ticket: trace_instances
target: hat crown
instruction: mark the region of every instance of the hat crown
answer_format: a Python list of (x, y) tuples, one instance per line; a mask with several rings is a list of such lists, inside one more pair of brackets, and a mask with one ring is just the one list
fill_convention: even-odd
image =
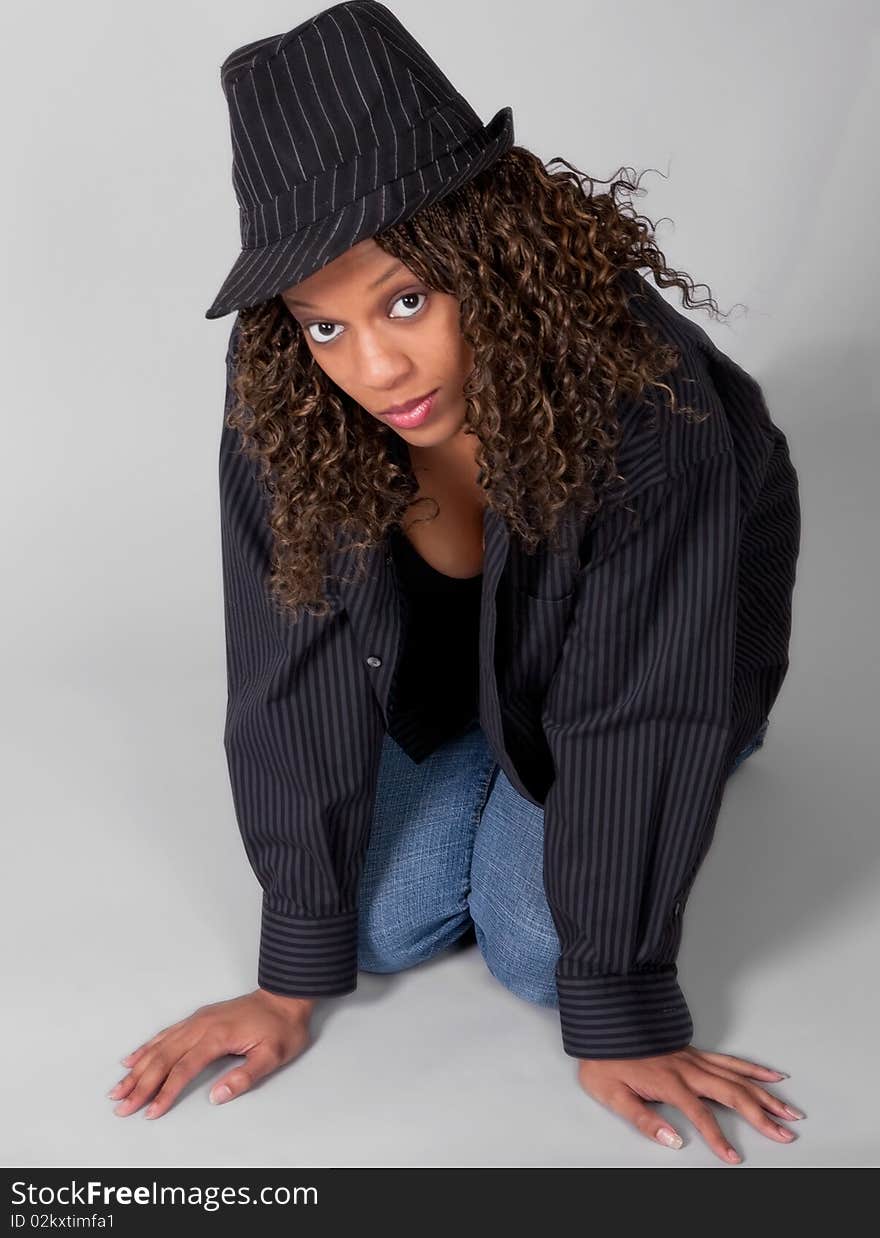
[(216, 317), (275, 295), (359, 242), (412, 215), (478, 174), (513, 145), (512, 109), (502, 107), (487, 125), (394, 14), (377, 0), (346, 0), (322, 11), (285, 34), (260, 39), (234, 50), (221, 65), (220, 76), (229, 111), (233, 185), (239, 207), (241, 252), (206, 316)]
[[(327, 176), (363, 175), (368, 158), (378, 170), (379, 153), (396, 155), (395, 172), (401, 175), (429, 159), (428, 139), (434, 155), (481, 126), (478, 115), (393, 14), (375, 0), (351, 0), (330, 7), (284, 35), (258, 40), (231, 53), (221, 66), (221, 84), (228, 103), (233, 153), (233, 184), (240, 210), (243, 244), (265, 243), (272, 232), (261, 232), (261, 211), (303, 186), (318, 194)], [(317, 201), (311, 216), (320, 214)]]

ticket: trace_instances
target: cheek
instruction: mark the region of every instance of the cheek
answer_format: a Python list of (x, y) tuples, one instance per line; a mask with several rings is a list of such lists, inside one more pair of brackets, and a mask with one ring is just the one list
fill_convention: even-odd
[(311, 356), (313, 365), (319, 370), (323, 371), (331, 380), (336, 381), (336, 376), (339, 372), (339, 368), (338, 364), (334, 367), (333, 358), (330, 350), (322, 353), (320, 345), (316, 346), (306, 345)]
[(459, 329), (457, 316), (449, 315), (439, 326), (438, 331), (432, 332), (429, 343), (431, 358), (423, 356), (422, 360), (428, 362), (433, 358), (435, 368), (440, 368), (449, 379), (461, 379), (471, 370), (473, 363), (473, 351), (464, 339)]
[(321, 373), (340, 391), (356, 402), (359, 398), (359, 393), (353, 389), (350, 380), (350, 376), (338, 361), (334, 362), (333, 358), (329, 356), (325, 359), (320, 350), (320, 345), (313, 349), (309, 349), (315, 370)]

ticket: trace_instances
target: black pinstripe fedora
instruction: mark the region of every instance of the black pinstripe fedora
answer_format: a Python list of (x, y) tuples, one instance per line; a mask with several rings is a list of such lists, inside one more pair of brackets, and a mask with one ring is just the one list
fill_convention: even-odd
[(232, 180), (240, 211), (241, 251), (205, 317), (213, 319), (266, 300), (326, 265), (353, 245), (410, 216), (478, 174), (514, 144), (512, 108), (501, 108), (487, 126), (387, 6), (372, 0), (348, 0), (324, 10), (287, 33), (258, 40), (231, 52), (221, 67), (221, 83), (229, 108), (233, 157)]

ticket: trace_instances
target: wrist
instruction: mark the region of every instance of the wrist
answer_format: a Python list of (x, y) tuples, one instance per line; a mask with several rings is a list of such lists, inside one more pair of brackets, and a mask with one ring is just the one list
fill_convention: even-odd
[(293, 1012), (311, 1014), (319, 998), (315, 997), (305, 997), (281, 994), (260, 987), (256, 990), (262, 997), (269, 1000), (273, 1004)]

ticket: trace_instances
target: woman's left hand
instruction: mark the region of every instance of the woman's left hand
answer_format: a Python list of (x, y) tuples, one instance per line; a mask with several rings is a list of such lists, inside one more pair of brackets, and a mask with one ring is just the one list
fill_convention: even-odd
[[(645, 1136), (666, 1146), (682, 1147), (680, 1136), (644, 1102), (664, 1102), (677, 1106), (693, 1123), (711, 1149), (726, 1163), (739, 1163), (742, 1158), (726, 1140), (711, 1109), (701, 1098), (713, 1100), (739, 1112), (760, 1132), (779, 1142), (788, 1143), (795, 1138), (793, 1132), (773, 1121), (770, 1113), (788, 1119), (804, 1117), (799, 1111), (791, 1109), (764, 1087), (752, 1080), (779, 1081), (783, 1074), (744, 1059), (689, 1046), (672, 1054), (630, 1059), (581, 1059), (578, 1071), (580, 1085), (595, 1100), (628, 1120)], [(663, 1136), (663, 1131), (671, 1133), (669, 1139)]]

